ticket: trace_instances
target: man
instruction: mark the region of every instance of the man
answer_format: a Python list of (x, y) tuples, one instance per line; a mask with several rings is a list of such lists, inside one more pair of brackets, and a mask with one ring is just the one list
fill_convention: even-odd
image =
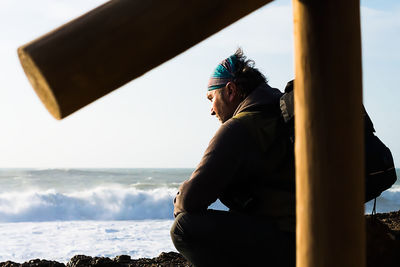
[[(295, 266), (295, 198), (293, 148), (283, 126), (280, 114), (279, 99), (282, 94), (279, 90), (271, 88), (264, 77), (254, 66), (254, 62), (246, 59), (240, 48), (236, 53), (219, 64), (209, 81), (207, 97), (211, 102), (211, 115), (215, 115), (223, 123), (210, 142), (201, 161), (189, 180), (182, 183), (174, 201), (174, 214), (176, 218), (171, 230), (172, 241), (177, 249), (192, 263), (197, 266)], [(228, 207), (230, 211), (219, 211), (206, 209), (218, 199)]]

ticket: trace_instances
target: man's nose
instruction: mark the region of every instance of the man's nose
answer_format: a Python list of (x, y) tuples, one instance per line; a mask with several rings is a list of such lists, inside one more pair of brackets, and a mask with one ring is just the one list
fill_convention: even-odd
[(215, 115), (216, 114), (214, 110), (213, 111), (213, 107), (211, 107), (211, 115)]

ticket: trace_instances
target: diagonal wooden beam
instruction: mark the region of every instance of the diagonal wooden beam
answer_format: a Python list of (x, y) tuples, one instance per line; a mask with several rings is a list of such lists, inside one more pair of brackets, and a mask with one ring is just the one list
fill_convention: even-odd
[(112, 0), (99, 7), (38, 39), (19, 48), (18, 52), (22, 66), (36, 92), (51, 114), (57, 119), (61, 119), (159, 65), (181, 53), (196, 44), (246, 15), (273, 0), (214, 0), (210, 1), (198, 0)]
[(365, 267), (364, 184), (364, 152), (362, 110), (362, 82), (361, 59), (360, 14), (359, 0), (293, 0), (295, 43), (295, 66), (296, 70), (295, 91), (296, 178), (297, 267)]

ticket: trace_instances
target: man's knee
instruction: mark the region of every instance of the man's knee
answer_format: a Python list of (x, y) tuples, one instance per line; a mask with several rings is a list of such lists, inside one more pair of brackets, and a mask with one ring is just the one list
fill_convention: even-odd
[(175, 219), (170, 231), (171, 238), (174, 245), (177, 250), (189, 261), (196, 266), (208, 266), (206, 267), (216, 266), (209, 262), (210, 257), (206, 257), (209, 253), (207, 246), (202, 245), (204, 241), (203, 239), (204, 235), (202, 235), (202, 226), (199, 220), (203, 215), (188, 213), (184, 212), (179, 214)]
[(206, 229), (204, 221), (206, 219), (204, 215), (205, 214), (181, 212), (175, 219), (170, 231), (171, 238), (177, 250), (181, 252), (184, 250), (190, 249), (192, 246), (196, 246), (207, 239), (208, 234), (204, 234), (210, 231)]
[(175, 246), (179, 251), (181, 249), (180, 248), (183, 244), (185, 239), (186, 239), (185, 235), (187, 235), (187, 217), (188, 217), (187, 213), (183, 212), (178, 215), (175, 219), (170, 231), (171, 238)]

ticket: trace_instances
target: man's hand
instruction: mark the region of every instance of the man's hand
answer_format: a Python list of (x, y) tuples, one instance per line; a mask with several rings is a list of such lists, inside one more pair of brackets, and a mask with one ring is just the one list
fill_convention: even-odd
[(187, 182), (188, 181), (184, 181), (180, 186), (176, 195), (174, 199), (174, 213), (173, 211), (174, 217), (178, 216), (178, 214), (185, 211), (183, 208), (182, 200), (182, 196), (181, 194), (182, 188)]
[(180, 194), (180, 191), (178, 191), (176, 195), (176, 198), (175, 196), (173, 203), (174, 201), (174, 210), (173, 214), (175, 218), (176, 217), (180, 214), (179, 213), (183, 212), (183, 210), (179, 209), (176, 204), (178, 195)]

